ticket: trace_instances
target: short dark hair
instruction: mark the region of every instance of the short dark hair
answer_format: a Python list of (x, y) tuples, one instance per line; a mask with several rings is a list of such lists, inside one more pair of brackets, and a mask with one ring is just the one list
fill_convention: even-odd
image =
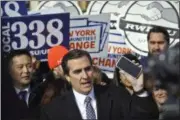
[(164, 38), (167, 42), (169, 46), (170, 39), (169, 36), (169, 34), (165, 28), (160, 26), (156, 26), (152, 28), (151, 28), (149, 32), (148, 33), (147, 38), (148, 42), (150, 38), (150, 34), (153, 32), (158, 33), (162, 33), (164, 36)]
[(28, 57), (32, 58), (31, 54), (25, 49), (22, 49), (18, 50), (12, 50), (7, 56), (7, 60), (8, 70), (10, 66), (14, 57), (23, 55), (27, 55)]
[(70, 60), (79, 58), (85, 56), (89, 59), (90, 64), (92, 65), (92, 60), (90, 54), (86, 51), (78, 49), (75, 49), (70, 51), (63, 57), (62, 62), (61, 64), (65, 75), (68, 75), (69, 74), (68, 61)]

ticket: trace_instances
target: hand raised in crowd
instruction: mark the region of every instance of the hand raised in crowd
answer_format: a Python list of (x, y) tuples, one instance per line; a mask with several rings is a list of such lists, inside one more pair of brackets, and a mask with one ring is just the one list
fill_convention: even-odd
[[(136, 92), (142, 90), (144, 87), (144, 81), (143, 77), (144, 79), (143, 74), (142, 72), (138, 78), (135, 78), (123, 70), (118, 71), (124, 76), (125, 76), (127, 80), (131, 83), (132, 86), (134, 91)], [(138, 67), (143, 67), (137, 63), (135, 64), (140, 66)], [(133, 60), (132, 62), (134, 62)]]

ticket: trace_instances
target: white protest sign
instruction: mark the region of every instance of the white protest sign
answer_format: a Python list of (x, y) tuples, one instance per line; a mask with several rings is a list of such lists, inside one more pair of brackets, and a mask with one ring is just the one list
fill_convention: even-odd
[(70, 49), (80, 49), (88, 51), (90, 53), (96, 53), (100, 51), (100, 38), (101, 26), (94, 25), (94, 26), (77, 27), (72, 27), (70, 30)]
[(87, 27), (91, 25), (95, 25), (97, 26), (101, 25), (102, 26), (101, 29), (101, 38), (99, 39), (100, 43), (100, 48), (99, 52), (93, 53), (91, 53), (91, 56), (94, 57), (98, 56), (99, 57), (107, 57), (108, 49), (107, 50), (108, 46), (108, 43), (107, 45), (109, 36), (108, 32), (109, 34), (109, 28), (110, 28), (109, 24), (110, 20), (110, 14), (101, 14), (97, 15), (89, 15), (75, 16), (71, 17), (71, 19), (78, 18), (86, 18), (88, 19), (88, 23)]
[[(93, 15), (105, 13), (111, 13), (110, 28), (110, 32), (114, 34), (112, 35), (111, 33), (109, 40), (108, 49), (112, 49), (111, 50), (109, 54), (113, 54), (113, 50), (116, 54), (115, 46), (119, 47), (122, 45), (122, 49), (126, 46), (133, 51), (130, 51), (136, 54), (142, 56), (147, 56), (148, 51), (147, 44), (147, 33), (152, 26), (160, 26), (165, 27), (168, 31), (170, 35), (170, 40), (171, 46), (172, 46), (179, 41), (179, 29), (180, 25), (179, 10), (179, 2), (175, 1), (91, 1), (88, 6), (87, 11), (85, 14)], [(109, 71), (110, 68), (104, 69), (108, 71)], [(126, 44), (122, 44), (121, 45), (122, 41)], [(125, 52), (119, 52), (122, 53), (126, 53), (126, 49)], [(114, 44), (116, 43), (120, 43), (121, 44)], [(120, 39), (117, 38), (119, 37)]]

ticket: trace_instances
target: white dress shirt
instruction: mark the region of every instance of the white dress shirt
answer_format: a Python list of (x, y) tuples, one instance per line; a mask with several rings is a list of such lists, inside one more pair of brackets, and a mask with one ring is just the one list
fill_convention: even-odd
[(26, 100), (26, 102), (27, 106), (29, 102), (30, 90), (30, 86), (26, 87), (26, 88), (21, 90), (15, 87), (14, 87), (17, 94), (18, 95), (20, 91), (27, 91)]
[(94, 88), (92, 88), (92, 89), (88, 95), (85, 95), (77, 92), (77, 91), (73, 89), (73, 92), (75, 96), (76, 103), (78, 107), (82, 117), (82, 119), (87, 119), (86, 114), (86, 109), (85, 98), (88, 96), (92, 99), (91, 102), (91, 104), (95, 112), (96, 118), (97, 120), (97, 105), (94, 93)]

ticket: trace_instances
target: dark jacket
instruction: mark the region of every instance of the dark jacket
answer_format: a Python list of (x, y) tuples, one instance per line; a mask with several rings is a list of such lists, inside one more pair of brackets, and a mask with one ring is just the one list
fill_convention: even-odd
[[(71, 86), (65, 78), (60, 78), (56, 79), (54, 76), (52, 71), (50, 71), (45, 75), (44, 76), (44, 82), (41, 83), (40, 87), (43, 92), (43, 96), (41, 101), (41, 105), (47, 104), (48, 103), (52, 101), (52, 99), (53, 99), (57, 96), (59, 96), (63, 94), (71, 88)], [(54, 93), (49, 93), (49, 91), (53, 92)], [(48, 102), (47, 101), (48, 98)]]
[(32, 119), (39, 118), (40, 108), (39, 104), (42, 96), (42, 92), (37, 88), (36, 89), (36, 85), (32, 84), (31, 85), (31, 92), (29, 98), (29, 104), (27, 105), (24, 101), (20, 100), (12, 84), (8, 83), (10, 84), (3, 84), (2, 91), (2, 109), (2, 116), (1, 120), (15, 120)]
[[(127, 95), (127, 94), (124, 90), (117, 88), (114, 86), (101, 86), (95, 85), (94, 88), (97, 105), (97, 108), (98, 120), (118, 120), (134, 118), (134, 119), (138, 119), (143, 118), (141, 119), (151, 118), (155, 119), (158, 118), (158, 111), (156, 106), (154, 102), (151, 98), (151, 97), (144, 98), (140, 98), (135, 95), (134, 95), (130, 101)], [(61, 96), (56, 98), (49, 104), (43, 107), (42, 110), (40, 120), (82, 120), (78, 107), (75, 100), (75, 97), (72, 90)]]

